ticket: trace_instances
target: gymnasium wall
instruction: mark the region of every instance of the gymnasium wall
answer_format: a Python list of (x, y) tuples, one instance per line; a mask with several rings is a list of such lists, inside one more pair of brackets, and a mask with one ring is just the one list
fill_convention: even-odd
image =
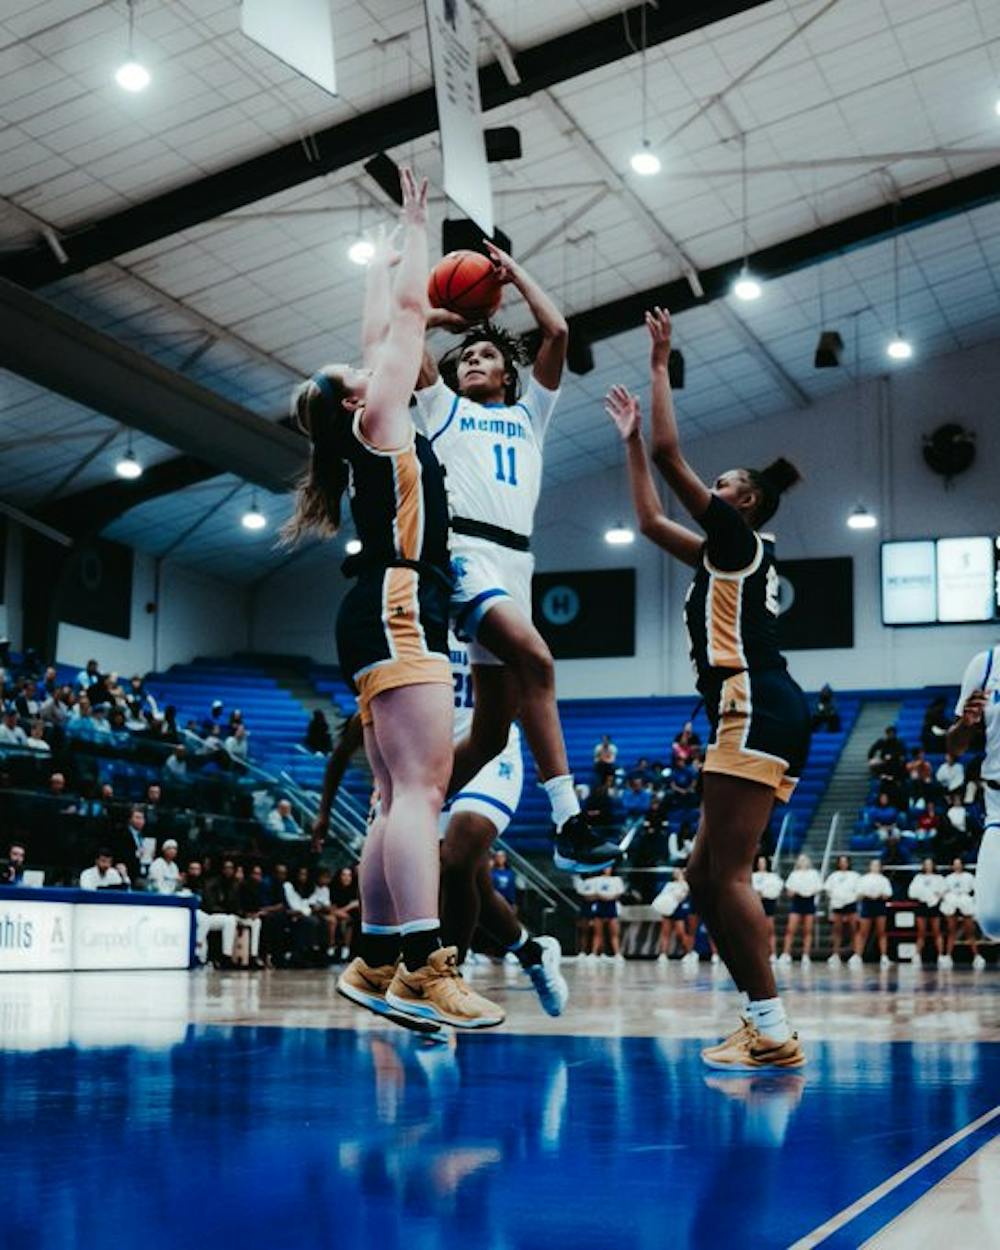
[(21, 629), (22, 563), (21, 528), (12, 521), (8, 521), (4, 528), (5, 532), (5, 561), (3, 595), (0, 604), (0, 638), (7, 637), (19, 643)]
[[(690, 460), (706, 479), (742, 464), (762, 465), (781, 454), (795, 461), (807, 479), (786, 498), (774, 523), (780, 559), (851, 555), (855, 561), (855, 646), (851, 649), (797, 652), (790, 657), (791, 671), (809, 689), (829, 680), (835, 687), (877, 687), (957, 681), (973, 652), (995, 641), (998, 630), (989, 625), (891, 629), (880, 624), (879, 545), (882, 539), (1000, 532), (1000, 505), (996, 488), (997, 450), (996, 396), (1000, 391), (1000, 356), (990, 344), (909, 367), (810, 407), (684, 444)], [(631, 515), (623, 464), (544, 495), (538, 517), (536, 552), (540, 570), (634, 565), (638, 574), (637, 660), (561, 661), (558, 666), (559, 692), (565, 697), (683, 693), (693, 688), (682, 622), (682, 605), (691, 574), (639, 538), (632, 548), (612, 549), (600, 539), (607, 525)], [(978, 432), (978, 461), (949, 491), (922, 463), (921, 437), (948, 419), (957, 421)], [(853, 532), (845, 526), (847, 511), (860, 499), (880, 517), (879, 530)]]

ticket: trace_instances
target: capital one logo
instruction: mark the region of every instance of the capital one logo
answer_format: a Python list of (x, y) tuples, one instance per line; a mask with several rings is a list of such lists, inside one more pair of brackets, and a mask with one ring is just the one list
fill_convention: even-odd
[(543, 597), (541, 607), (544, 618), (551, 624), (557, 626), (566, 626), (572, 623), (579, 614), (581, 605), (579, 595), (571, 586), (558, 585), (550, 588)]

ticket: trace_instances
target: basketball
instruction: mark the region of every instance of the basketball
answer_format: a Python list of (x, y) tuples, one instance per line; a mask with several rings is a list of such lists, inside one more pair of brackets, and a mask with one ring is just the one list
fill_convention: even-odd
[(428, 286), (428, 296), (432, 307), (447, 309), (471, 320), (484, 319), (493, 315), (499, 307), (502, 299), (502, 287), (492, 263), (486, 255), (470, 250), (460, 250), (448, 253), (431, 271)]

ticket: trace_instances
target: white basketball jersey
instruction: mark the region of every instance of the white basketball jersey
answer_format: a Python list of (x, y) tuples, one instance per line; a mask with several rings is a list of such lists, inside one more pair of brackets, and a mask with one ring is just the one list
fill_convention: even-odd
[(974, 690), (981, 689), (987, 694), (987, 701), (984, 718), (986, 752), (981, 775), (986, 779), (1000, 781), (1000, 645), (990, 650), (978, 653), (969, 664), (963, 678), (962, 687), (955, 710), (955, 715), (960, 716), (965, 702)]
[[(449, 648), (454, 688), (454, 719), (453, 736), (456, 743), (467, 736), (471, 727), (474, 710), (474, 695), (472, 673), (467, 644), (459, 641), (453, 632), (449, 631)], [(506, 748), (502, 754), (510, 752), (520, 753), (520, 732), (516, 724), (512, 724)]]
[(456, 394), (440, 379), (431, 386), (416, 392), (418, 420), (443, 466), (451, 515), (485, 522), (530, 538), (542, 479), (542, 446), (545, 429), (560, 392), (544, 389), (532, 375), (520, 400), (512, 406), (501, 404), (480, 404)]

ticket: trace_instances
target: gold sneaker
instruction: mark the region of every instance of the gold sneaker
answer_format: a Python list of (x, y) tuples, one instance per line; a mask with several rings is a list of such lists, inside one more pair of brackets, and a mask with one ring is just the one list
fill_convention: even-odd
[(361, 957), (356, 957), (344, 969), (338, 979), (336, 987), (339, 993), (353, 1002), (378, 1014), (387, 1015), (389, 1010), (386, 1000), (386, 992), (396, 972), (395, 964), (372, 968)]
[(386, 1004), (397, 1011), (418, 1019), (465, 1029), (493, 1027), (503, 1022), (506, 1016), (500, 1007), (470, 989), (463, 980), (458, 970), (456, 947), (447, 947), (433, 952), (426, 965), (412, 972), (400, 961), (385, 997)]
[(791, 1070), (803, 1067), (807, 1060), (799, 1042), (797, 1033), (793, 1033), (787, 1041), (779, 1042), (760, 1033), (751, 1024), (741, 1038), (725, 1049), (720, 1048), (711, 1053), (703, 1052), (702, 1059), (712, 1069), (739, 1072)]
[(741, 1015), (739, 1028), (720, 1042), (701, 1051), (701, 1057), (707, 1063), (710, 1059), (728, 1051), (735, 1046), (741, 1046), (748, 1032), (753, 1029), (749, 1017)]

